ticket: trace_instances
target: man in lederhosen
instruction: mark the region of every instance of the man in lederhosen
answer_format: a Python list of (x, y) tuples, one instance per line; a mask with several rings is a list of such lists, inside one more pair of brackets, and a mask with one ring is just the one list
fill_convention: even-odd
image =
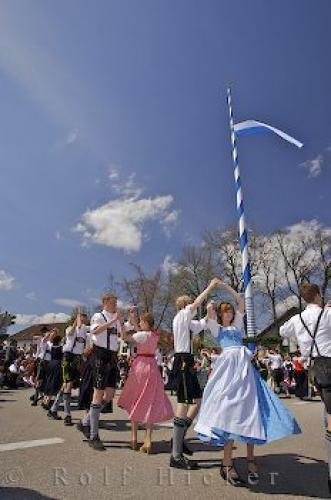
[(88, 443), (92, 448), (100, 451), (106, 450), (98, 435), (99, 421), (102, 404), (110, 402), (114, 397), (118, 375), (117, 360), (118, 341), (122, 330), (122, 325), (119, 314), (117, 310), (117, 297), (111, 293), (107, 293), (102, 296), (102, 311), (93, 315), (90, 328), (91, 335), (91, 339), (93, 343), (93, 377), (94, 391), (90, 411), (82, 421), (80, 428), (86, 434), (89, 428), (89, 436)]
[(31, 406), (37, 406), (38, 401), (42, 398), (43, 390), (43, 385), (45, 381), (46, 369), (47, 362), (49, 361), (49, 352), (47, 352), (47, 341), (49, 340), (51, 333), (48, 327), (42, 326), (40, 331), (43, 337), (38, 340), (36, 355), (34, 374), (35, 392), (31, 399), (32, 401)]
[(185, 435), (198, 411), (202, 395), (202, 391), (198, 381), (197, 375), (194, 369), (194, 358), (192, 348), (192, 336), (199, 333), (206, 328), (206, 323), (205, 319), (197, 320), (193, 320), (198, 308), (208, 296), (208, 295), (220, 282), (218, 278), (214, 278), (209, 285), (193, 302), (191, 298), (187, 296), (178, 297), (176, 301), (177, 313), (173, 321), (174, 349), (175, 351), (173, 369), (174, 387), (177, 393), (177, 406), (174, 421), (174, 427), (172, 443), (172, 453), (170, 459), (170, 466), (182, 469), (191, 469), (195, 468), (195, 464), (189, 461), (183, 454), (192, 455), (192, 451), (188, 448), (184, 442)]
[(71, 393), (74, 385), (79, 384), (80, 374), (80, 368), (82, 356), (85, 348), (87, 336), (90, 328), (87, 326), (88, 318), (87, 314), (79, 311), (73, 325), (67, 327), (65, 337), (65, 342), (63, 346), (62, 373), (62, 380), (63, 384), (51, 408), (47, 415), (55, 420), (60, 420), (61, 418), (57, 412), (62, 398), (63, 398), (64, 410), (64, 425), (68, 426), (72, 425), (70, 404), (71, 402)]
[(303, 283), (300, 288), (300, 295), (307, 305), (303, 312), (294, 316), (282, 326), (280, 328), (280, 335), (285, 338), (295, 340), (299, 345), (301, 356), (307, 360), (313, 360), (313, 370), (314, 382), (320, 392), (325, 409), (325, 421), (326, 427), (325, 438), (327, 450), (329, 469), (329, 477), (328, 481), (329, 489), (331, 493), (331, 307), (327, 307), (323, 308), (323, 300), (318, 285), (310, 283)]

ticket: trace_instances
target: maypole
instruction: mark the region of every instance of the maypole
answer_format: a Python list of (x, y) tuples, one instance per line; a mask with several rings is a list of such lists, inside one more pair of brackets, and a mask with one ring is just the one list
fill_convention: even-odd
[(239, 219), (239, 237), (242, 262), (243, 278), (247, 324), (247, 334), (251, 337), (256, 334), (256, 327), (254, 311), (253, 297), (251, 271), (251, 267), (249, 258), (248, 237), (245, 220), (243, 197), (237, 149), (232, 106), (231, 90), (228, 86), (227, 93), (227, 99), (229, 114), (233, 162), (236, 191), (236, 197), (237, 211)]
[(304, 145), (288, 134), (274, 127), (259, 121), (253, 120), (248, 120), (235, 124), (234, 122), (232, 105), (231, 90), (228, 86), (227, 93), (227, 101), (229, 114), (231, 138), (233, 164), (234, 166), (234, 174), (236, 190), (236, 201), (239, 220), (239, 234), (242, 263), (242, 267), (247, 325), (247, 333), (249, 337), (254, 337), (257, 331), (254, 312), (253, 295), (252, 285), (251, 268), (249, 257), (249, 253), (248, 236), (245, 219), (242, 188), (238, 161), (238, 157), (236, 139), (237, 135), (242, 135), (260, 133), (273, 133), (290, 143), (300, 148)]

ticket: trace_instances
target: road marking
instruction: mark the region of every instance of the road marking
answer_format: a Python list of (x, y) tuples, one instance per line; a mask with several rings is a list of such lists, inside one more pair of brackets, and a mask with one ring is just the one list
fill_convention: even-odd
[(0, 444), (0, 452), (17, 450), (18, 449), (22, 449), (35, 447), (44, 446), (55, 444), (59, 444), (64, 442), (64, 440), (60, 438), (48, 438), (50, 439), (33, 440), (29, 441), (25, 441), (12, 443)]

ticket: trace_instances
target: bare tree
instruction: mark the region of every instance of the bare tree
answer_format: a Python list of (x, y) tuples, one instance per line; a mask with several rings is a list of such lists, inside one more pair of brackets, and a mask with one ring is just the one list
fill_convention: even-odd
[[(170, 285), (171, 285), (170, 295), (174, 304), (176, 298), (180, 295), (188, 295), (193, 299), (197, 298), (208, 285), (210, 281), (215, 275), (215, 271), (212, 251), (210, 247), (206, 245), (199, 246), (188, 246), (183, 249), (182, 257), (179, 261), (178, 267), (176, 272), (172, 277)], [(198, 313), (200, 317), (204, 314), (206, 304), (203, 304)]]
[(14, 324), (15, 324), (15, 322), (16, 316), (12, 314), (7, 311), (1, 312), (0, 310), (0, 334), (5, 335), (7, 334), (7, 331), (8, 327)]
[(127, 301), (138, 306), (141, 311), (150, 312), (154, 314), (156, 322), (155, 323), (156, 328), (160, 328), (166, 319), (166, 314), (171, 302), (171, 297), (167, 280), (163, 279), (161, 268), (148, 276), (141, 266), (133, 263), (131, 265), (134, 272), (134, 277), (130, 279), (125, 277), (120, 284)]
[(255, 253), (256, 271), (254, 281), (256, 288), (265, 296), (267, 307), (270, 309), (271, 317), (278, 328), (277, 303), (284, 298), (281, 270), (279, 266), (280, 251), (275, 244), (275, 240), (273, 236), (261, 236), (255, 239)]
[(331, 230), (321, 228), (316, 232), (316, 236), (314, 240), (316, 252), (318, 253), (319, 261), (318, 272), (317, 272), (320, 284), (321, 284), (321, 292), (324, 301), (328, 290), (329, 290), (331, 282)]
[(275, 235), (282, 259), (279, 263), (282, 268), (283, 273), (289, 292), (297, 297), (300, 309), (302, 309), (302, 300), (299, 293), (299, 287), (305, 281), (309, 282), (314, 273), (318, 268), (319, 260), (314, 247), (314, 242), (315, 234), (310, 232), (293, 234), (288, 231), (278, 231)]

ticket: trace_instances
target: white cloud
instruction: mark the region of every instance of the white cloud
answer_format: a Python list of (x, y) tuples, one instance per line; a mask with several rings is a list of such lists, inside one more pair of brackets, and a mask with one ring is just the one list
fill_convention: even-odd
[(4, 270), (0, 270), (0, 290), (3, 290), (8, 291), (13, 289), (15, 285), (15, 278)]
[(301, 166), (308, 170), (309, 174), (309, 178), (315, 178), (319, 176), (322, 172), (323, 165), (324, 159), (323, 155), (320, 154), (315, 158), (311, 160), (306, 161), (299, 165)]
[(57, 298), (53, 300), (54, 303), (61, 306), (71, 308), (75, 308), (83, 304), (80, 303), (80, 302), (74, 299), (61, 298)]
[(109, 171), (109, 178), (111, 181), (115, 181), (115, 180), (119, 179), (119, 168), (117, 166), (111, 165)]
[(131, 173), (127, 179), (122, 179), (120, 173), (120, 167), (116, 165), (111, 165), (109, 170), (109, 174), (108, 176), (111, 184), (111, 188), (113, 192), (121, 197), (126, 198), (138, 198), (143, 194), (143, 190), (136, 182), (135, 177), (135, 173)]
[(171, 237), (172, 230), (176, 223), (177, 223), (180, 211), (178, 210), (173, 210), (167, 214), (164, 218), (161, 223), (163, 230), (167, 237)]
[(79, 134), (78, 129), (74, 128), (76, 129), (71, 130), (68, 135), (66, 140), (66, 144), (69, 145), (70, 145), (76, 142), (78, 138)]
[(21, 325), (26, 326), (34, 324), (39, 324), (58, 323), (65, 322), (69, 320), (70, 316), (64, 313), (45, 313), (44, 315), (22, 314), (16, 314), (16, 318), (15, 323), (17, 325)]
[(174, 261), (170, 255), (166, 255), (162, 264), (161, 265), (161, 269), (163, 273), (167, 275), (171, 273), (171, 274), (175, 274), (178, 272), (179, 268), (180, 267), (178, 263)]
[(54, 234), (54, 235), (57, 240), (61, 240), (62, 238), (61, 232), (60, 231), (56, 231)]
[(35, 292), (31, 291), (33, 292), (29, 292), (24, 296), (28, 299), (33, 301), (37, 300), (37, 298)]
[(166, 227), (171, 223), (166, 221), (173, 199), (171, 195), (140, 199), (132, 198), (124, 198), (111, 201), (93, 210), (88, 210), (82, 215), (81, 222), (76, 226), (75, 230), (81, 233), (85, 244), (90, 243), (99, 244), (127, 251), (139, 251), (141, 247), (143, 238), (143, 226), (146, 222), (156, 220), (162, 225)]

